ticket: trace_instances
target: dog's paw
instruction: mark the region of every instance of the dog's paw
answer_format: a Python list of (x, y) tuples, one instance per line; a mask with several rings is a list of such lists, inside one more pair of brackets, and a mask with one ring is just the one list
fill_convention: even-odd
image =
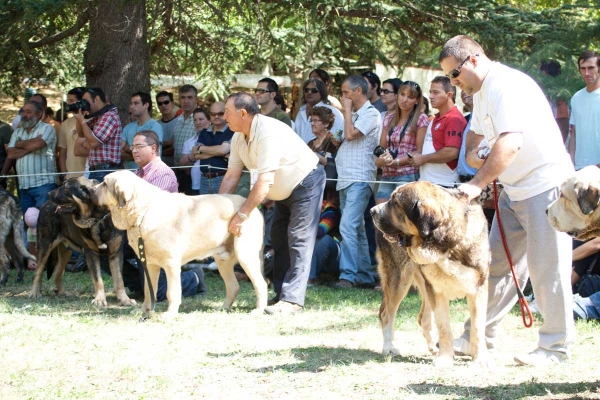
[(133, 299), (127, 298), (123, 298), (125, 299), (120, 299), (120, 304), (123, 306), (134, 306), (138, 303)]
[(264, 308), (258, 308), (253, 310), (248, 314), (253, 315), (264, 315)]
[(454, 357), (448, 356), (438, 356), (433, 360), (433, 364), (435, 367), (442, 368), (447, 368), (452, 367), (454, 363), (453, 358)]
[(94, 298), (92, 301), (92, 305), (96, 306), (97, 307), (107, 307), (107, 303), (106, 298)]
[(400, 350), (393, 346), (384, 346), (382, 353), (385, 356), (400, 356), (401, 354)]
[(482, 352), (473, 358), (472, 365), (477, 367), (480, 368), (490, 369), (494, 367), (495, 367), (495, 362), (487, 351), (483, 352)]
[(41, 291), (39, 290), (32, 290), (29, 294), (29, 298), (32, 299), (37, 299), (42, 297)]

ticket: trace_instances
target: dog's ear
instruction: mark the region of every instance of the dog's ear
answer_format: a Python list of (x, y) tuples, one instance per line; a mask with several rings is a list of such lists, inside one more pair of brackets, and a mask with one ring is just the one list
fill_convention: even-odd
[(119, 207), (120, 208), (124, 207), (133, 197), (133, 187), (129, 185), (121, 184), (116, 180), (112, 179), (114, 180), (110, 180), (108, 185), (110, 190), (111, 183), (112, 185), (112, 190), (114, 195), (117, 199)]
[(431, 212), (427, 212), (427, 210), (420, 202), (418, 198), (417, 198), (405, 208), (405, 213), (412, 224), (413, 223), (419, 232), (419, 235), (423, 240), (431, 236), (433, 231), (439, 224), (439, 222), (435, 216), (435, 214)]
[(576, 184), (574, 189), (579, 207), (584, 215), (589, 215), (597, 208), (600, 203), (600, 192), (597, 188), (590, 185), (583, 187), (583, 185)]

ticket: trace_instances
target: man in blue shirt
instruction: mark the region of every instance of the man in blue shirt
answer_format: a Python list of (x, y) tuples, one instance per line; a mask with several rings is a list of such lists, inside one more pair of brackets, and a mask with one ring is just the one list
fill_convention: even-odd
[(134, 161), (131, 148), (134, 136), (139, 132), (146, 130), (150, 130), (155, 132), (159, 139), (158, 154), (161, 155), (162, 143), (164, 134), (162, 126), (155, 120), (151, 118), (152, 112), (152, 101), (151, 97), (148, 93), (140, 92), (136, 92), (131, 97), (129, 109), (132, 117), (136, 119), (124, 127), (122, 137), (122, 152), (121, 156), (123, 163), (125, 169), (135, 170), (139, 167)]

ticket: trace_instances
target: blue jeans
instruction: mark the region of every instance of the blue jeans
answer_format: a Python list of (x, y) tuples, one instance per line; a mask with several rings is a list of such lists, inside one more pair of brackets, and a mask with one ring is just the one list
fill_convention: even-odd
[(381, 179), (382, 182), (390, 182), (388, 183), (379, 183), (379, 185), (376, 197), (378, 199), (389, 199), (393, 191), (403, 183), (413, 182), (418, 180), (415, 174), (410, 174), (406, 175), (399, 175), (391, 177), (386, 177)]
[(308, 174), (296, 187), (287, 199), (275, 202), (270, 238), (274, 253), (274, 287), (277, 299), (304, 306), (307, 283), (310, 271), (312, 255), (314, 250), (323, 194), (325, 186), (325, 172), (323, 166), (319, 165)]
[(200, 182), (200, 188), (199, 192), (201, 195), (210, 194), (218, 194), (219, 188), (224, 176), (220, 176), (212, 178), (208, 178), (202, 175)]
[(374, 283), (374, 271), (371, 263), (367, 238), (365, 230), (364, 214), (372, 193), (370, 186), (366, 183), (357, 182), (339, 191), (341, 211), (340, 232), (342, 236), (340, 266), (340, 274), (339, 279), (343, 279), (356, 284), (370, 284)]
[(316, 279), (321, 273), (332, 273), (338, 275), (339, 273), (339, 255), (340, 251), (338, 245), (332, 236), (326, 234), (322, 237), (316, 240), (315, 247), (312, 258), (309, 279)]
[(49, 199), (48, 193), (52, 190), (58, 187), (56, 184), (52, 183), (51, 184), (47, 184), (36, 187), (25, 189), (20, 189), (18, 190), (20, 201), (21, 208), (24, 215), (28, 208), (33, 207), (40, 209)]

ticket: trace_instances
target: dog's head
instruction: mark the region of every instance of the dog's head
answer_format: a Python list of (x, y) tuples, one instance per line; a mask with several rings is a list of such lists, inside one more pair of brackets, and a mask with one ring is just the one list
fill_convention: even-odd
[(97, 204), (101, 206), (122, 208), (134, 197), (135, 191), (135, 181), (140, 180), (133, 172), (126, 170), (121, 170), (106, 175), (103, 182), (98, 184), (93, 188), (91, 196), (92, 200)]
[(397, 188), (392, 194), (389, 201), (374, 207), (370, 211), (375, 224), (387, 240), (398, 243), (403, 246), (410, 246), (412, 237), (417, 237), (424, 241), (436, 234), (443, 222), (449, 219), (448, 201), (450, 197), (460, 197), (460, 194), (453, 194), (435, 184), (424, 182), (414, 182)]
[(61, 213), (76, 213), (88, 208), (93, 204), (91, 197), (94, 187), (98, 182), (94, 180), (90, 180), (84, 177), (67, 179), (60, 187), (49, 192), (49, 199), (58, 205), (56, 212)]
[(553, 228), (559, 231), (568, 233), (571, 236), (579, 240), (586, 240), (600, 236), (600, 169), (595, 166), (589, 166), (578, 171), (561, 185), (559, 198), (549, 205), (546, 211), (549, 221)]

